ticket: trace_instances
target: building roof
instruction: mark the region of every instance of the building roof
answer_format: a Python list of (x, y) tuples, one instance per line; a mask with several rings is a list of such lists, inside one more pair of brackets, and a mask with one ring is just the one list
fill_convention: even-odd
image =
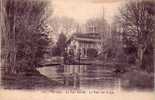
[(81, 42), (88, 43), (92, 43), (101, 42), (101, 40), (99, 39), (87, 38), (75, 38), (74, 40)]
[(74, 40), (85, 43), (92, 43), (101, 42), (101, 34), (99, 33), (74, 33), (71, 37), (67, 42), (67, 44), (70, 44), (71, 41)]
[(74, 38), (81, 38), (94, 39), (101, 39), (101, 34), (99, 33), (76, 33), (72, 35)]

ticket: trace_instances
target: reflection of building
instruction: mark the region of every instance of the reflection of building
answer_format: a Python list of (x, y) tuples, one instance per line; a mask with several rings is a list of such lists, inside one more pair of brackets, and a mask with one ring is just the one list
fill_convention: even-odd
[(98, 54), (101, 50), (101, 35), (98, 33), (75, 33), (75, 35), (74, 33), (68, 42), (67, 50), (69, 50), (67, 51), (73, 50), (75, 56), (79, 56), (80, 53), (80, 56), (84, 58), (87, 57), (88, 57), (88, 50), (96, 50), (96, 51)]

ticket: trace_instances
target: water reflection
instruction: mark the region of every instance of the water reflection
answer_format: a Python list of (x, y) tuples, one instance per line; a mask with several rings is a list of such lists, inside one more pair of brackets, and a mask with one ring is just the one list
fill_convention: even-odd
[(62, 65), (58, 66), (54, 66), (39, 68), (38, 70), (44, 75), (52, 79), (53, 80), (55, 80), (64, 84), (64, 87), (72, 86), (73, 87), (81, 87), (88, 88), (103, 88), (107, 87), (108, 88), (112, 88), (117, 86), (117, 80), (114, 76), (112, 69), (111, 69), (107, 67), (100, 66), (86, 65)]

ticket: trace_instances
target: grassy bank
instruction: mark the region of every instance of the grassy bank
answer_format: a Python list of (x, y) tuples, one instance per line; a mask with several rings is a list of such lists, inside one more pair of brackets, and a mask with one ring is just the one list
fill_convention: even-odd
[(153, 90), (154, 88), (154, 75), (153, 73), (149, 73), (141, 70), (140, 71), (134, 70), (135, 71), (130, 71), (122, 74), (120, 77), (122, 82), (121, 81), (122, 85), (122, 88), (126, 90)]

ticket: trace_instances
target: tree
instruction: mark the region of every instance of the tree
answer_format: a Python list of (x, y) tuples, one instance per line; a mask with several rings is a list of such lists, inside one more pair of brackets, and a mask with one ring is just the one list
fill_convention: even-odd
[(6, 0), (4, 4), (4, 12), (5, 16), (4, 21), (5, 19), (5, 23), (4, 23), (7, 30), (8, 31), (1, 33), (5, 36), (4, 41), (2, 41), (4, 45), (4, 48), (7, 50), (5, 55), (7, 59), (5, 68), (7, 68), (7, 73), (19, 73), (23, 71), (25, 72), (28, 70), (34, 70), (35, 68), (39, 63), (43, 57), (43, 56), (46, 51), (46, 47), (47, 47), (49, 42), (48, 37), (48, 31), (46, 31), (46, 27), (45, 26), (46, 24), (47, 14), (45, 10), (47, 7), (48, 3), (47, 1), (27, 0)]
[(108, 34), (109, 36), (109, 28), (110, 30), (109, 25), (105, 19), (104, 12), (103, 10), (102, 15), (101, 17), (89, 19), (85, 24), (86, 32), (91, 33), (91, 32), (100, 33), (103, 37), (108, 38), (109, 38)]
[(107, 29), (107, 24), (105, 19), (101, 17), (102, 18), (98, 18), (90, 19), (87, 21), (85, 27), (86, 25), (86, 32), (90, 32), (89, 33), (91, 32), (100, 33), (106, 33)]
[(65, 33), (67, 37), (71, 35), (71, 34), (75, 32), (78, 27), (79, 24), (77, 22), (76, 23), (74, 19), (66, 17), (53, 17), (49, 20), (50, 24), (51, 28), (52, 26), (52, 31), (54, 31), (50, 34), (55, 36), (55, 39), (58, 39), (58, 35), (59, 36), (61, 32)]
[(111, 38), (110, 31), (110, 27), (106, 20), (105, 21), (104, 15), (104, 13), (101, 17), (97, 18), (90, 19), (86, 22), (85, 26), (87, 34), (88, 33), (98, 33), (101, 37), (101, 46), (102, 50), (101, 51), (101, 55), (99, 55), (103, 61), (104, 60), (108, 57), (106, 57), (107, 53), (107, 50), (111, 44), (110, 43), (112, 42), (109, 42), (109, 38)]
[[(153, 18), (153, 14), (155, 3), (154, 1), (147, 1), (144, 0), (140, 1), (135, 1), (129, 2), (125, 5), (124, 9), (121, 9), (120, 12), (119, 22), (121, 24), (123, 31), (123, 41), (125, 48), (126, 52), (129, 54), (134, 53), (136, 57), (137, 61), (137, 66), (141, 67), (142, 68), (147, 69), (148, 66), (143, 66), (145, 56), (143, 55), (147, 55), (147, 57), (153, 55), (153, 41), (154, 26), (155, 22)], [(153, 60), (152, 61), (148, 62), (151, 63), (153, 63)], [(150, 57), (153, 59), (153, 57), (154, 56)], [(151, 66), (153, 66), (152, 64)]]
[(59, 55), (57, 56), (63, 56), (63, 55), (65, 51), (67, 38), (64, 33), (61, 33), (59, 36), (58, 40), (56, 44), (57, 48), (57, 52), (59, 52)]

